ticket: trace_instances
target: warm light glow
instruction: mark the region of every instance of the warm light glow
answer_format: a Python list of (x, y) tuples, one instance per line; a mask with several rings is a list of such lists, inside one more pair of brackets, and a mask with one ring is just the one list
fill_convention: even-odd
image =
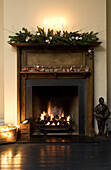
[(55, 20), (53, 20), (53, 24), (55, 25)]
[(47, 20), (45, 20), (45, 33), (47, 37)]
[(20, 166), (21, 162), (21, 153), (17, 153), (14, 157), (14, 164), (17, 165), (18, 165), (18, 168)]
[(55, 20), (53, 20), (53, 35), (55, 35)]
[(5, 127), (0, 130), (3, 132), (5, 132), (11, 130), (11, 128), (7, 127)]
[(63, 110), (61, 117), (64, 117), (64, 112)]
[(2, 132), (2, 135), (10, 138), (12, 136), (11, 132)]
[(70, 118), (71, 120), (70, 114), (67, 118), (67, 122), (69, 125)]
[(61, 21), (61, 36), (63, 36), (63, 18)]
[(10, 141), (15, 140), (16, 140), (17, 130), (17, 129), (14, 125), (12, 126), (13, 125), (8, 126), (4, 125), (6, 126), (0, 126), (0, 128), (1, 138), (5, 139), (9, 141), (12, 140)]
[(46, 112), (44, 110), (40, 117), (40, 120), (44, 120), (44, 116), (46, 116)]
[(20, 126), (19, 124), (18, 126), (16, 121), (14, 124), (15, 127), (20, 128)]
[(50, 120), (52, 121), (54, 117), (54, 115), (52, 113), (50, 116)]
[(57, 125), (60, 125), (60, 122), (57, 122)]
[(47, 20), (45, 20), (45, 24), (47, 24)]
[(48, 105), (48, 115), (51, 116), (51, 102), (49, 100)]
[(7, 136), (7, 132), (5, 132), (1, 133), (5, 136)]
[[(52, 107), (54, 106), (51, 104), (51, 101), (48, 101), (47, 112), (47, 114), (44, 110), (42, 114), (41, 112), (40, 119), (38, 120), (43, 121), (45, 120), (44, 124), (48, 126), (49, 125), (53, 125), (51, 126), (55, 125), (53, 126), (57, 125), (58, 126), (62, 123), (59, 123), (64, 121), (63, 125), (64, 123), (65, 125), (66, 120), (69, 125), (70, 123), (70, 117), (71, 119), (70, 114), (67, 118), (62, 108), (58, 108), (57, 106)], [(56, 123), (53, 122), (53, 123), (50, 121), (55, 121)]]
[(65, 29), (66, 23), (66, 18), (62, 17), (62, 20), (61, 17), (53, 17), (55, 18), (49, 17), (51, 18), (47, 18), (47, 19), (42, 22), (44, 22), (43, 27), (45, 26), (45, 32), (47, 37), (48, 31), (48, 29), (53, 29), (53, 36), (56, 32), (57, 31), (61, 31), (61, 29), (63, 34), (63, 29), (67, 30)]
[(50, 122), (49, 122), (45, 125), (50, 125)]
[(61, 19), (61, 24), (63, 24), (63, 19)]
[(4, 169), (11, 169), (9, 168), (13, 169), (17, 169), (15, 168), (16, 166), (18, 170), (19, 167), (20, 169), (21, 163), (20, 165), (21, 161), (21, 154), (17, 152), (20, 152), (18, 150), (13, 154), (12, 155), (12, 151), (9, 150), (8, 152), (7, 150), (5, 151), (2, 153), (1, 152), (0, 159), (0, 167)]
[(28, 123), (28, 120), (25, 120), (21, 123), (24, 124)]

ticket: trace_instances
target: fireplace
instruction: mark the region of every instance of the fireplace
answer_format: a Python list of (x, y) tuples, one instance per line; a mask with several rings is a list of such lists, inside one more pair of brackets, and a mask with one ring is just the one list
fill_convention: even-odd
[[(85, 83), (84, 79), (29, 79), (27, 80), (26, 81), (26, 119), (30, 120), (33, 124), (33, 131), (36, 131), (37, 127), (36, 126), (36, 120), (38, 120), (43, 112), (45, 112), (47, 116), (49, 113), (50, 111), (50, 115), (53, 118), (50, 120), (55, 120), (56, 117), (65, 117), (65, 122), (67, 118), (69, 115), (73, 123), (72, 126), (72, 130), (73, 134), (85, 134)], [(52, 121), (49, 125), (54, 122), (59, 123), (57, 122), (61, 123), (60, 119), (57, 121)], [(44, 125), (49, 122), (51, 121), (45, 121)], [(63, 114), (64, 116), (61, 115)]]
[[(64, 132), (64, 129), (69, 132), (74, 135), (84, 135), (93, 136), (94, 134), (93, 105), (94, 101), (94, 48), (100, 44), (99, 42), (93, 44), (85, 46), (59, 46), (59, 45), (51, 47), (47, 46), (30, 45), (23, 43), (14, 43), (10, 44), (17, 47), (17, 118), (19, 123), (27, 119), (32, 123), (32, 134), (38, 132), (38, 129), (41, 133), (44, 132), (44, 128), (46, 133), (54, 132)], [(66, 119), (69, 115), (70, 119)], [(53, 123), (56, 123), (54, 128)], [(43, 117), (41, 121), (41, 116)]]

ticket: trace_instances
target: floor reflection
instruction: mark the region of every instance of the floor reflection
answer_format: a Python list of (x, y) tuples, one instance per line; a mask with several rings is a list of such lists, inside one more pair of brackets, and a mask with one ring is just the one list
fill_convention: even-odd
[(13, 168), (14, 169), (16, 167), (20, 168), (21, 167), (20, 163), (21, 165), (21, 153), (14, 153), (13, 151), (9, 150), (5, 151), (0, 154), (0, 167), (3, 168), (9, 168), (7, 169)]
[(64, 146), (66, 145), (46, 145), (46, 147), (45, 148), (41, 148), (40, 153), (40, 167), (45, 168), (46, 164), (48, 168), (49, 167), (55, 167), (55, 164), (57, 168), (59, 166), (63, 164), (64, 164), (64, 160), (66, 164), (67, 163), (70, 161), (70, 154), (71, 154), (70, 150), (70, 146), (68, 145)]
[(107, 145), (99, 144), (60, 144), (62, 143), (56, 144), (49, 144), (43, 143), (39, 144), (35, 143), (37, 144), (16, 144), (4, 145), (0, 145), (0, 169), (4, 170), (77, 170), (81, 169), (85, 170), (89, 170), (107, 169), (111, 169), (111, 154), (110, 152), (111, 144)]

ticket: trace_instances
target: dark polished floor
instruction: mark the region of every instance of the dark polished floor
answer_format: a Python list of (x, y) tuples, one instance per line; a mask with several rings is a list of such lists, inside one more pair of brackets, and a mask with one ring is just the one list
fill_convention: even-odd
[(29, 138), (18, 138), (17, 141), (18, 144), (23, 143), (21, 144), (26, 143), (96, 143), (111, 142), (111, 136), (107, 137), (103, 136), (97, 136), (91, 137), (85, 136), (65, 135), (67, 136), (61, 135), (56, 136), (52, 135), (43, 135), (41, 136), (34, 136), (28, 139)]
[(47, 170), (97, 170), (110, 170), (111, 168), (111, 143), (40, 143), (27, 143), (21, 144), (16, 143), (12, 144), (0, 145), (0, 169), (11, 170)]

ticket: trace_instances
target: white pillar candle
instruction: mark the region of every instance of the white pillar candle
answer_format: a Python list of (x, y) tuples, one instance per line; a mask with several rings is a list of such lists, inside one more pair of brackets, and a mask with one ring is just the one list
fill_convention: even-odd
[(53, 35), (55, 35), (55, 20), (53, 20)]
[(61, 20), (61, 36), (63, 36), (63, 20)]
[(45, 20), (45, 33), (47, 37), (47, 20)]

